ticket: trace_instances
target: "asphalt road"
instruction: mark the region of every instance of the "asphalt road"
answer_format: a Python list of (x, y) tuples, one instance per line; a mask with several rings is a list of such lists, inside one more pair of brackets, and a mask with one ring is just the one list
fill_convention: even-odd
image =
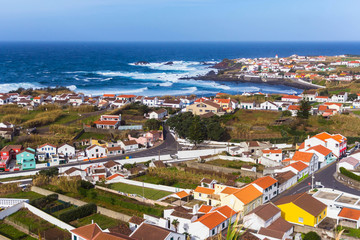
[[(360, 191), (357, 190), (344, 185), (336, 180), (334, 176), (333, 176), (336, 170), (336, 162), (335, 162), (330, 165), (322, 169), (314, 174), (315, 178), (314, 179), (314, 184), (315, 186), (315, 182), (321, 182), (321, 186), (322, 185), (326, 188), (334, 189), (352, 194), (359, 195), (360, 197)], [(304, 180), (293, 187), (285, 191), (272, 200), (272, 202), (275, 202), (282, 197), (307, 191), (311, 189), (311, 176), (307, 177), (309, 178), (304, 179)]]
[[(108, 157), (96, 160), (91, 160), (91, 163), (99, 163), (106, 162), (110, 160), (119, 160), (124, 159), (128, 156), (132, 158), (136, 158), (153, 156), (164, 155), (172, 154), (176, 154), (177, 152), (178, 147), (179, 147), (177, 142), (169, 131), (168, 128), (164, 128), (164, 142), (161, 144), (157, 146), (147, 149), (125, 154), (113, 156)], [(61, 165), (59, 166), (66, 167), (76, 166), (88, 164), (90, 163), (87, 161), (83, 161), (81, 162), (75, 162)], [(24, 170), (20, 172), (32, 172), (40, 170), (52, 168), (50, 167), (43, 167), (45, 168), (41, 168), (29, 170)], [(10, 175), (18, 172), (2, 172), (0, 175)]]

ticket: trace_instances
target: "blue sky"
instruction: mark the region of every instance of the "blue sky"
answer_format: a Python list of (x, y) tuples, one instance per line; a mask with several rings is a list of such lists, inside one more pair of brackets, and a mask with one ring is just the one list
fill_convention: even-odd
[(0, 0), (0, 41), (360, 41), (360, 0), (30, 0)]

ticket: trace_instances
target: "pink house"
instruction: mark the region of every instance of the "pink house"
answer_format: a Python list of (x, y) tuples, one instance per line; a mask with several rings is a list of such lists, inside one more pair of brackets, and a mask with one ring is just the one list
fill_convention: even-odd
[(164, 140), (163, 139), (163, 133), (162, 131), (158, 131), (152, 130), (154, 131), (150, 131), (137, 138), (135, 138), (130, 135), (128, 135), (129, 140), (134, 140), (139, 144), (146, 146), (152, 146), (155, 142)]

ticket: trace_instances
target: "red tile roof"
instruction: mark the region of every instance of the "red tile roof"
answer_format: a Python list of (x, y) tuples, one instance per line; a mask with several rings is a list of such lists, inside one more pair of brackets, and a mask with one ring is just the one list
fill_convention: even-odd
[(317, 145), (317, 146), (312, 147), (307, 150), (307, 151), (312, 150), (313, 150), (325, 156), (326, 156), (332, 153), (333, 152), (329, 149), (321, 145)]
[(293, 163), (288, 166), (290, 166), (297, 170), (297, 171), (301, 171), (307, 168), (309, 166), (304, 163), (300, 161), (297, 162)]
[(354, 220), (358, 221), (360, 218), (360, 210), (356, 209), (353, 209), (345, 207), (340, 211), (341, 212), (337, 215), (340, 217)]
[(315, 153), (312, 153), (304, 152), (296, 151), (292, 159), (293, 161), (297, 161), (310, 162), (314, 154)]
[(199, 186), (193, 191), (196, 192), (207, 194), (212, 194), (216, 191), (213, 189), (207, 188)]
[(261, 192), (252, 185), (247, 185), (246, 187), (242, 188), (235, 193), (233, 195), (241, 201), (245, 205), (251, 202), (261, 196), (262, 196), (262, 192)]
[(277, 182), (277, 180), (269, 176), (265, 176), (263, 177), (258, 179), (252, 182), (252, 183), (257, 185), (262, 188), (265, 189), (271, 186)]
[(222, 223), (223, 222), (227, 220), (227, 218), (218, 212), (214, 211), (215, 212), (211, 212), (207, 214), (206, 214), (198, 219), (197, 222), (201, 222), (204, 225), (210, 230), (216, 227)]

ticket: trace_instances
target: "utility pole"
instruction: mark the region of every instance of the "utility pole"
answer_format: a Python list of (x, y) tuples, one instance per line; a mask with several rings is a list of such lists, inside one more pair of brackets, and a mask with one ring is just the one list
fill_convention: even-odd
[(314, 171), (312, 174), (312, 178), (311, 176), (312, 180), (312, 186), (311, 187), (313, 191), (314, 188), (314, 177), (315, 179), (314, 175)]
[(144, 190), (144, 182), (142, 182), (143, 184), (142, 183), (143, 187), (143, 201), (145, 201)]

